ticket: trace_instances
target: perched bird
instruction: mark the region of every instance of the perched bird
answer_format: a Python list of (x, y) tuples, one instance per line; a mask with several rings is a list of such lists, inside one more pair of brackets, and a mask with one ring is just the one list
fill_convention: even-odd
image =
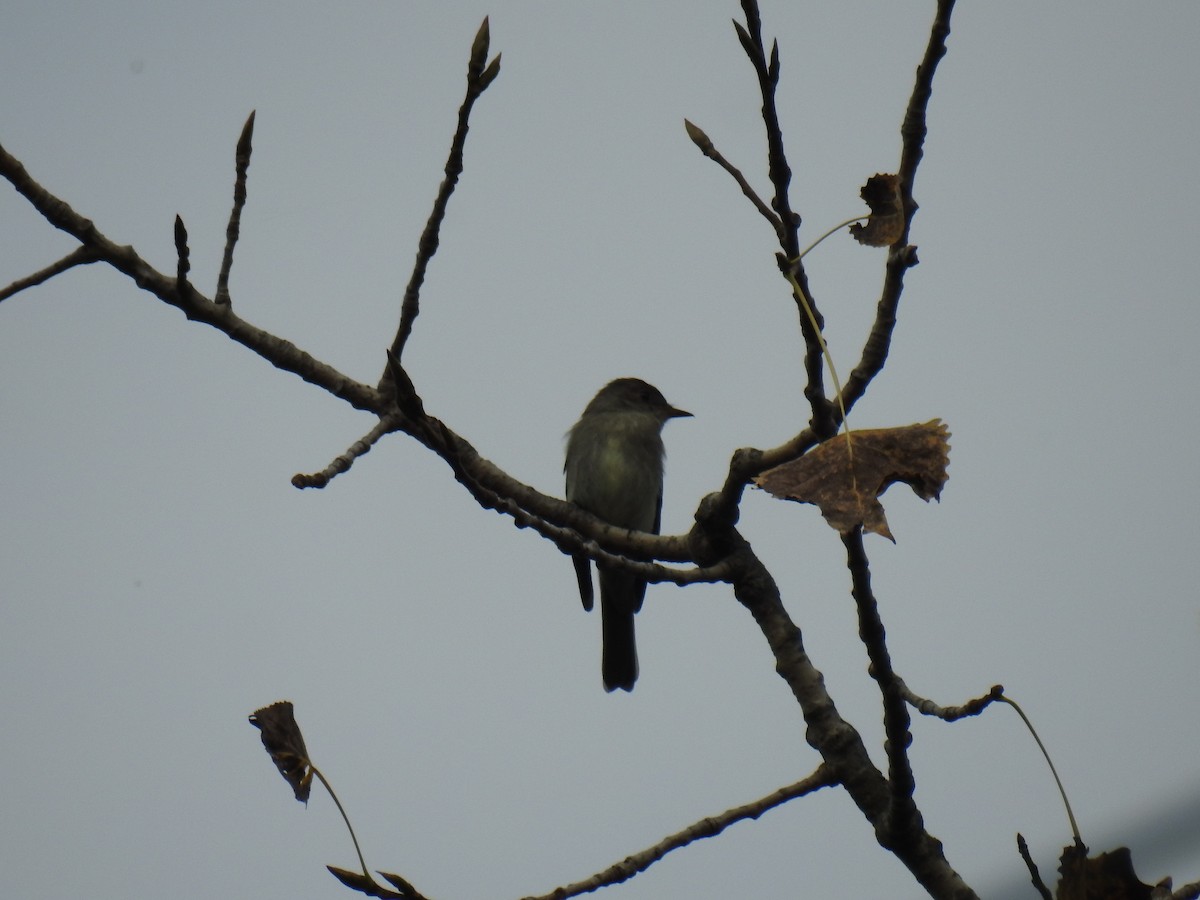
[[(604, 386), (587, 405), (579, 421), (568, 431), (565, 467), (567, 499), (613, 526), (658, 534), (660, 526), (665, 450), (660, 434), (667, 420), (692, 414), (670, 406), (659, 390), (638, 378), (619, 378)], [(641, 609), (647, 581), (631, 574), (598, 562), (603, 637), (602, 672), (605, 690), (632, 690), (638, 674), (633, 615)], [(573, 556), (583, 608), (591, 611), (594, 599), (589, 558), (582, 554)]]

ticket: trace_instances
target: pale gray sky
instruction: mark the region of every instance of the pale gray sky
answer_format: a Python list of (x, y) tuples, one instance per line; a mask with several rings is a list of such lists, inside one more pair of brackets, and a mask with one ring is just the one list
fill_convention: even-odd
[[(245, 715), (274, 699), (293, 699), (312, 754), (340, 791), (372, 866), (402, 873), (428, 894), (448, 898), (521, 896), (584, 877), (699, 819), (805, 776), (818, 761), (757, 628), (725, 589), (652, 587), (638, 623), (643, 675), (632, 696), (606, 696), (599, 680), (599, 618), (580, 611), (570, 564), (548, 543), (475, 506), (442, 463), (402, 436), (388, 439), (324, 492), (293, 490), (290, 475), (319, 469), (371, 426), (365, 417), (159, 303), (113, 272), (91, 266), (0, 303), (0, 810), (0, 897), (349, 897), (321, 866), (356, 863), (336, 810), (319, 788), (305, 811), (274, 771)], [(504, 69), (475, 111), (465, 164), (406, 359), (429, 408), (520, 479), (561, 494), (562, 436), (597, 387), (615, 375), (642, 375), (696, 418), (670, 424), (664, 530), (681, 532), (737, 447), (774, 445), (804, 423), (796, 313), (773, 262), (773, 236), (730, 180), (688, 142), (681, 121), (689, 117), (765, 192), (763, 139), (753, 76), (730, 27), (737, 3), (55, 3), (9, 0), (0, 11), (0, 141), (48, 188), (159, 267), (173, 269), (172, 219), (188, 223), (195, 283), (212, 292), (232, 191), (234, 142), (250, 109), (258, 110), (248, 203), (230, 289), (239, 313), (363, 381), (377, 379), (462, 96), (467, 48), (485, 13)], [(1143, 880), (1200, 878), (1196, 674), (1200, 613), (1195, 577), (1200, 314), (1195, 295), (1200, 6), (1192, 2), (961, 2), (935, 89), (913, 233), (922, 264), (910, 273), (890, 364), (852, 417), (864, 429), (944, 418), (953, 432), (950, 480), (939, 506), (895, 488), (885, 498), (898, 545), (870, 540), (874, 577), (897, 668), (917, 692), (954, 704), (1002, 682), (1041, 727), (1094, 849), (1130, 842)], [(860, 211), (859, 184), (898, 162), (898, 131), (933, 2), (763, 3), (767, 30), (782, 46), (781, 108), (807, 236)], [(1024, 832), (1048, 878), (1070, 833), (1049, 773), (1012, 711), (997, 708), (978, 720), (914, 725), (918, 800), (953, 865), (989, 897), (1031, 896), (1012, 836)], [(919, 897), (843, 794), (825, 791), (672, 855), (613, 897)], [(742, 527), (774, 572), (839, 705), (881, 759), (878, 699), (857, 636), (840, 541), (814, 510), (751, 494)], [(848, 370), (872, 314), (884, 256), (838, 235), (808, 263), (835, 358)], [(30, 273), (72, 247), (0, 184), (0, 284)], [(1141, 825), (1173, 822), (1170, 841)]]

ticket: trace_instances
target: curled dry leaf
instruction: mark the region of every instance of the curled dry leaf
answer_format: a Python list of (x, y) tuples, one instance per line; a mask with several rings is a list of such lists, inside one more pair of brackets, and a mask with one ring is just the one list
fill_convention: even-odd
[(1059, 872), (1062, 878), (1056, 889), (1057, 900), (1090, 900), (1095, 897), (1107, 900), (1148, 900), (1152, 895), (1152, 887), (1141, 882), (1134, 870), (1130, 849), (1123, 847), (1088, 858), (1086, 846), (1067, 846), (1060, 858)]
[(850, 234), (863, 245), (878, 247), (889, 246), (899, 241), (903, 235), (905, 220), (903, 203), (900, 193), (898, 176), (893, 174), (877, 174), (868, 179), (859, 194), (871, 210), (867, 224), (857, 223), (850, 226)]
[(840, 533), (847, 534), (858, 526), (894, 541), (878, 498), (891, 484), (899, 481), (907, 484), (924, 500), (937, 499), (948, 477), (949, 431), (939, 418), (926, 423), (842, 434), (824, 442), (802, 457), (767, 471), (755, 479), (756, 484), (776, 497), (817, 505), (828, 523)]
[(307, 803), (310, 793), (313, 774), (302, 734), (294, 718), (293, 705), (290, 701), (280, 701), (255, 711), (249, 718), (249, 723), (260, 729), (263, 745), (280, 772), (292, 787), (297, 800)]

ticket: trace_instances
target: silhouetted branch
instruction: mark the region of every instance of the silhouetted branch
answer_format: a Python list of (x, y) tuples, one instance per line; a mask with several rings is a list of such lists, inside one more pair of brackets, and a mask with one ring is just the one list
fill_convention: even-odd
[(187, 277), (190, 270), (190, 254), (188, 244), (188, 234), (181, 216), (176, 215), (174, 225), (174, 243), (177, 254), (176, 289), (181, 297), (187, 295), (188, 285)]
[(58, 261), (26, 277), (13, 282), (4, 288), (0, 290), (0, 302), (26, 289), (40, 284), (76, 266), (89, 264), (98, 261), (98, 257), (89, 248), (81, 246), (76, 248)]
[(226, 241), (214, 299), (217, 304), (230, 304), (228, 282), (233, 260), (233, 251), (240, 234), (240, 219), (247, 197), (247, 176), (252, 150), (252, 138), (256, 112), (252, 111), (245, 124), (236, 146), (235, 155), (235, 178), (234, 199), (226, 234)]
[(1003, 699), (1003, 685), (994, 685), (986, 695), (967, 701), (964, 705), (946, 707), (942, 707), (930, 700), (920, 697), (910, 690), (903, 680), (897, 676), (896, 680), (904, 700), (923, 715), (934, 717), (950, 722), (966, 717), (978, 715), (993, 703)]
[(618, 884), (644, 871), (673, 851), (686, 846), (698, 840), (716, 836), (735, 823), (749, 819), (756, 819), (767, 811), (799, 797), (836, 784), (832, 771), (823, 764), (806, 778), (753, 802), (730, 809), (716, 816), (706, 818), (644, 850), (634, 854), (585, 880), (558, 888), (547, 894), (524, 900), (565, 900), (610, 885)]
[(458, 112), (458, 122), (444, 170), (445, 176), (439, 187), (432, 210), (419, 240), (417, 257), (403, 299), (400, 322), (390, 350), (391, 355), (397, 359), (402, 358), (403, 350), (419, 311), (419, 295), (428, 265), (438, 248), (440, 226), (444, 218), (448, 203), (463, 169), (463, 152), (469, 127), (469, 117), (474, 103), (499, 73), (501, 56), (497, 55), (490, 63), (486, 63), (490, 39), (489, 21), (485, 18), (474, 40), (469, 59), (466, 96)]
[(742, 190), (744, 194), (754, 205), (771, 226), (781, 244), (787, 239), (781, 219), (758, 195), (750, 185), (739, 169), (735, 167), (717, 150), (709, 136), (701, 129), (685, 118), (685, 129), (689, 137), (705, 156), (713, 160), (732, 176)]
[(847, 379), (843, 393), (843, 401), (847, 411), (860, 399), (873, 379), (882, 369), (886, 361), (907, 270), (918, 264), (916, 247), (908, 244), (910, 228), (918, 206), (913, 196), (913, 187), (918, 167), (923, 155), (923, 146), (927, 131), (927, 108), (932, 95), (932, 83), (938, 64), (947, 52), (946, 41), (950, 33), (950, 19), (955, 0), (939, 0), (923, 59), (917, 69), (915, 82), (901, 127), (902, 146), (899, 173), (899, 186), (905, 217), (902, 237), (888, 252), (884, 281), (873, 325), (862, 351), (860, 360)]
[(77, 213), (69, 204), (52, 194), (31, 177), (19, 161), (0, 146), (0, 175), (8, 180), (50, 224), (77, 239), (86, 253), (126, 275), (140, 288), (152, 294), (163, 302), (180, 309), (188, 318), (214, 327), (284, 371), (290, 371), (357, 408), (381, 414), (386, 405), (376, 389), (356, 382), (283, 339), (260, 329), (236, 315), (229, 306), (216, 304), (189, 285), (181, 292), (176, 273), (169, 276), (153, 268), (130, 246), (116, 244), (97, 229), (93, 222)]
[(823, 356), (818, 331), (824, 328), (824, 321), (809, 286), (800, 254), (799, 231), (801, 217), (790, 205), (789, 190), (792, 173), (787, 159), (775, 97), (779, 74), (779, 48), (774, 40), (768, 57), (762, 34), (762, 22), (756, 0), (741, 0), (747, 24), (733, 23), (740, 42), (755, 70), (762, 100), (761, 112), (768, 146), (768, 175), (774, 188), (771, 206), (780, 220), (780, 245), (783, 264), (794, 278), (808, 301), (816, 327), (797, 300), (801, 332), (805, 342), (805, 382), (804, 395), (812, 411), (811, 427), (820, 435), (827, 437), (835, 433), (837, 427), (824, 391)]
[(364, 436), (350, 445), (344, 453), (336, 457), (321, 471), (312, 474), (298, 473), (291, 478), (292, 485), (297, 488), (323, 488), (335, 477), (349, 470), (357, 459), (370, 451), (383, 436), (396, 430), (396, 425), (390, 417), (384, 417)]
[(852, 592), (858, 611), (859, 633), (870, 659), (869, 671), (878, 684), (883, 700), (883, 717), (886, 740), (885, 747), (888, 760), (888, 778), (891, 802), (886, 824), (897, 836), (921, 827), (913, 797), (915, 783), (907, 751), (911, 741), (911, 719), (892, 666), (886, 643), (886, 634), (871, 585), (869, 563), (863, 542), (863, 532), (860, 526), (842, 537), (847, 550), (847, 563), (852, 579)]
[(1044, 900), (1052, 900), (1052, 895), (1050, 890), (1045, 884), (1041, 877), (1037, 866), (1030, 853), (1027, 843), (1022, 834), (1017, 833), (1017, 843), (1019, 854), (1026, 865), (1033, 886)]

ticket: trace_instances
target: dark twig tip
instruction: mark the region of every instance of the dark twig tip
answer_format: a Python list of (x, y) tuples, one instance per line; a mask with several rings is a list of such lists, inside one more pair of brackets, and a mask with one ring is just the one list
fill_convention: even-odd
[(190, 269), (190, 254), (188, 244), (188, 233), (181, 216), (177, 214), (174, 223), (174, 241), (178, 259), (176, 281), (178, 290), (182, 293), (187, 280), (187, 276)]
[(236, 149), (236, 155), (239, 166), (248, 166), (249, 161), (252, 151), (252, 139), (256, 115), (256, 111), (252, 110), (245, 123), (239, 138)]
[(736, 20), (732, 20), (740, 42), (748, 57), (757, 65), (760, 58), (759, 54), (753, 40), (743, 25)]
[(473, 80), (477, 80), (484, 67), (490, 43), (490, 32), (489, 19), (485, 16), (472, 44), (469, 61), (469, 71), (474, 74)]
[(478, 90), (483, 92), (495, 79), (499, 73), (501, 65), (501, 58), (502, 54), (497, 54), (497, 56), (491, 61), (480, 75), (478, 82)]

